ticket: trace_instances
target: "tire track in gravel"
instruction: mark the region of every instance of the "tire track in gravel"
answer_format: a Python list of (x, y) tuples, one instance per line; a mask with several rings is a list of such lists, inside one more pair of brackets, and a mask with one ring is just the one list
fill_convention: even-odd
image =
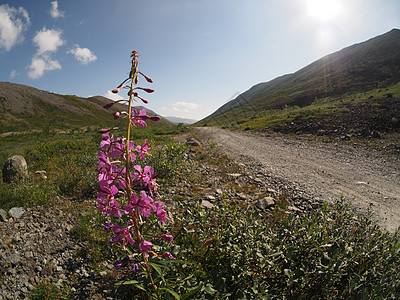
[[(348, 145), (298, 138), (292, 138), (281, 136), (232, 131), (217, 128), (204, 127), (195, 129), (198, 133), (214, 139), (218, 145), (231, 157), (251, 167), (251, 161), (255, 161), (262, 172), (276, 176), (308, 194), (311, 198), (331, 202), (338, 199), (342, 196), (352, 201), (354, 207), (363, 212), (370, 206), (381, 226), (393, 232), (400, 226), (400, 160), (396, 157), (383, 154), (378, 151), (364, 148), (358, 148)], [(247, 158), (243, 162), (243, 157)]]

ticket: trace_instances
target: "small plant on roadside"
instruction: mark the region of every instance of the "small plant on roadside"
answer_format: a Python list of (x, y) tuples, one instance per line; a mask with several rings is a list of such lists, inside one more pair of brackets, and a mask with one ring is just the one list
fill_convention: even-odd
[(51, 283), (47, 281), (42, 281), (31, 291), (30, 295), (30, 299), (35, 300), (64, 300), (69, 299), (69, 287), (67, 286), (63, 286), (59, 287), (53, 283)]

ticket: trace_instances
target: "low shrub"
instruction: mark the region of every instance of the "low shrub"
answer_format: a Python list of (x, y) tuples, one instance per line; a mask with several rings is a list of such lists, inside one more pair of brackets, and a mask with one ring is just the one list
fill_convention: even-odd
[(281, 221), (281, 226), (270, 227), (266, 218), (252, 207), (246, 207), (244, 203), (221, 203), (211, 210), (201, 207), (198, 202), (185, 201), (180, 204), (179, 212), (175, 217), (174, 237), (180, 248), (179, 258), (189, 263), (178, 267), (177, 273), (183, 278), (193, 275), (185, 282), (189, 286), (197, 287), (200, 299), (268, 299), (272, 298), (287, 299), (398, 299), (400, 295), (400, 276), (397, 271), (400, 264), (400, 245), (399, 232), (392, 234), (382, 231), (371, 219), (371, 215), (357, 215), (351, 208), (349, 203), (342, 199), (333, 205), (325, 205), (320, 209), (304, 215), (290, 215)]

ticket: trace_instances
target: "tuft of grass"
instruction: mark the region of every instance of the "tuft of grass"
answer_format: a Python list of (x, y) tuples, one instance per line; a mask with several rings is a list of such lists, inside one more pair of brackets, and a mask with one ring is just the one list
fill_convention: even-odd
[(54, 284), (47, 281), (42, 281), (33, 289), (29, 296), (30, 300), (65, 300), (70, 299), (69, 294), (70, 296), (70, 291), (69, 287), (65, 285), (60, 287)]

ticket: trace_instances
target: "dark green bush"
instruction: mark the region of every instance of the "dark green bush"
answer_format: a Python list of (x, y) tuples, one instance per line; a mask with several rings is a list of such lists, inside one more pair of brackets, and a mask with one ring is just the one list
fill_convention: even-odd
[(152, 166), (157, 174), (159, 179), (165, 179), (172, 180), (179, 175), (180, 171), (183, 166), (184, 160), (184, 154), (190, 147), (186, 144), (171, 143), (161, 148), (151, 151), (151, 155), (147, 159), (143, 161), (143, 164), (146, 165)]
[(348, 203), (342, 199), (331, 206), (325, 205), (320, 209), (306, 215), (297, 216), (291, 215), (282, 221), (281, 226), (270, 227), (267, 221), (254, 208), (243, 208), (238, 204), (222, 204), (210, 211), (190, 201), (185, 201), (181, 208), (182, 215), (175, 218), (176, 243), (181, 247), (180, 258), (192, 263), (178, 271), (183, 276), (194, 275), (187, 284), (202, 287), (199, 291), (202, 299), (266, 299), (270, 298), (285, 299), (400, 299), (400, 275), (398, 271), (400, 264), (400, 241), (398, 232), (391, 234), (384, 232), (372, 221), (370, 215), (364, 216), (355, 214)]

